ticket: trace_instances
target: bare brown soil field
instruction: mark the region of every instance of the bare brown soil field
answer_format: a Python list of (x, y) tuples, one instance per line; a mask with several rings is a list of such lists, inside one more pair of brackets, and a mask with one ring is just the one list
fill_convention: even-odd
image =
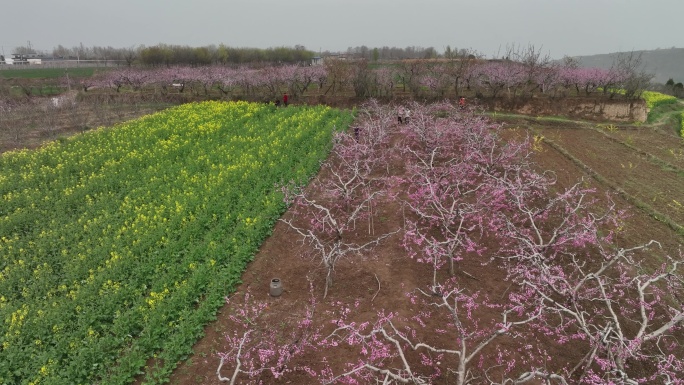
[(619, 141), (625, 145), (629, 146), (654, 157), (680, 169), (684, 171), (684, 139), (676, 136), (671, 130), (667, 129), (637, 127), (630, 129), (623, 128), (610, 132), (606, 132), (606, 135)]
[(98, 101), (83, 101), (54, 108), (50, 98), (36, 98), (29, 103), (25, 103), (13, 108), (9, 112), (2, 111), (3, 116), (0, 116), (0, 153), (16, 149), (34, 149), (47, 142), (85, 132), (102, 126), (108, 127), (120, 122), (130, 120), (168, 108), (172, 104), (160, 102), (120, 103), (102, 103)]
[[(650, 206), (657, 211), (667, 216), (673, 221), (680, 226), (684, 223), (684, 207), (681, 202), (684, 190), (684, 175), (677, 171), (659, 164), (651, 158), (641, 152), (609, 139), (600, 132), (594, 130), (578, 129), (548, 129), (543, 131), (544, 136), (559, 145), (588, 167), (593, 170), (612, 184), (622, 189), (631, 196)], [(673, 138), (671, 147), (679, 145), (678, 140)]]

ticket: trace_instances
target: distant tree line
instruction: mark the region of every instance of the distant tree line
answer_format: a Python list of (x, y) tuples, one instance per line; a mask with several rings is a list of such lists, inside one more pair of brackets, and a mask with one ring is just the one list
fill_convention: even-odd
[[(649, 82), (651, 76), (639, 70), (639, 56), (624, 56), (610, 69), (578, 67), (571, 59), (561, 64), (551, 60), (533, 47), (521, 50), (508, 52), (507, 59), (487, 60), (459, 54), (451, 58), (425, 59), (406, 59), (372, 65), (370, 60), (331, 56), (324, 58), (322, 65), (285, 64), (279, 65), (170, 65), (162, 60), (159, 65), (128, 67), (100, 73), (95, 76), (79, 79), (79, 86), (84, 92), (91, 89), (132, 90), (154, 89), (160, 94), (189, 92), (197, 96), (216, 96), (229, 99), (274, 100), (287, 91), (294, 100), (315, 88), (318, 96), (352, 95), (358, 99), (371, 98), (390, 100), (396, 97), (409, 97), (419, 100), (435, 100), (466, 95), (481, 98), (528, 98), (534, 95), (555, 98), (583, 96), (638, 99)], [(67, 88), (76, 87), (75, 82), (66, 84)]]
[[(160, 66), (185, 65), (196, 66), (218, 64), (243, 64), (260, 62), (269, 63), (297, 63), (308, 61), (315, 56), (333, 56), (341, 53), (328, 51), (315, 53), (300, 45), (292, 47), (273, 47), (264, 49), (231, 47), (223, 44), (198, 47), (162, 44), (147, 47), (142, 45), (123, 48), (116, 48), (109, 46), (96, 46), (88, 47), (81, 44), (70, 48), (60, 45), (54, 48), (51, 53), (37, 51), (30, 47), (24, 46), (16, 47), (13, 53), (26, 54), (40, 54), (62, 59), (81, 60), (96, 60), (103, 61), (112, 60), (121, 61), (131, 65), (135, 63), (153, 67)], [(459, 58), (467, 57), (483, 59), (483, 55), (471, 49), (459, 49), (448, 46), (441, 53), (433, 47), (407, 46), (403, 48), (386, 46), (370, 48), (364, 45), (349, 48), (341, 54), (351, 58), (372, 61), (384, 61), (414, 59)]]
[(139, 61), (143, 65), (155, 67), (162, 66), (175, 66), (179, 65), (202, 66), (217, 64), (277, 63), (291, 64), (309, 62), (314, 56), (313, 52), (307, 50), (304, 46), (298, 45), (294, 47), (279, 47), (263, 49), (253, 48), (242, 48), (230, 47), (222, 44), (218, 46), (195, 47), (171, 45), (163, 45), (141, 48)]
[(142, 45), (137, 47), (119, 48), (99, 46), (88, 47), (81, 44), (70, 48), (59, 45), (53, 49), (51, 53), (37, 51), (33, 48), (24, 46), (16, 47), (13, 53), (24, 54), (39, 54), (43, 56), (58, 59), (77, 60), (118, 61), (130, 66), (136, 64), (153, 67), (169, 66), (204, 66), (218, 64), (279, 63), (291, 64), (308, 62), (316, 55), (300, 44), (293, 47), (273, 47), (264, 49), (254, 48), (240, 48), (227, 46), (223, 44), (197, 47), (161, 44), (148, 47)]
[[(618, 54), (610, 69), (580, 67), (576, 59), (566, 57), (562, 62), (553, 60), (533, 46), (523, 47), (510, 46), (498, 59), (487, 60), (474, 51), (447, 47), (443, 54), (437, 54), (434, 48), (368, 48), (364, 46), (349, 49), (346, 55), (321, 54), (323, 59), (319, 71), (301, 71), (296, 67), (308, 67), (314, 54), (302, 46), (261, 49), (251, 48), (235, 48), (224, 45), (196, 47), (159, 44), (155, 46), (116, 50), (111, 48), (78, 46), (72, 49), (56, 48), (54, 54), (76, 55), (80, 58), (120, 58), (130, 65), (136, 63), (136, 71), (113, 72), (108, 76), (95, 77), (81, 80), (84, 92), (93, 87), (120, 89), (130, 87), (135, 91), (152, 84), (166, 94), (172, 83), (180, 93), (187, 87), (195, 92), (207, 94), (212, 90), (220, 90), (223, 97), (272, 98), (285, 89), (294, 95), (303, 93), (311, 84), (317, 84), (323, 95), (334, 95), (340, 92), (352, 92), (356, 98), (393, 98), (398, 91), (403, 95), (426, 100), (466, 94), (479, 97), (529, 97), (533, 94), (543, 94), (551, 98), (573, 95), (602, 95), (612, 98), (621, 95), (628, 98), (639, 98), (643, 90), (651, 86), (652, 75), (643, 70), (642, 55), (637, 53)], [(673, 80), (670, 85), (673, 92), (682, 89)], [(25, 87), (27, 96), (33, 92), (31, 87)], [(410, 58), (389, 60), (404, 55)], [(67, 89), (71, 86), (67, 78)]]
[(99, 46), (87, 47), (82, 44), (69, 48), (59, 45), (50, 52), (37, 50), (29, 46), (20, 46), (15, 48), (12, 54), (29, 55), (38, 55), (44, 58), (48, 58), (68, 60), (99, 61), (121, 61), (131, 65), (138, 56), (139, 48), (132, 47), (130, 48), (116, 48), (109, 46)]
[(684, 84), (681, 82), (676, 82), (671, 78), (666, 82), (665, 87), (666, 91), (668, 91), (672, 94), (677, 97), (683, 97), (684, 95)]
[[(346, 55), (357, 59), (364, 59), (370, 61), (380, 61), (415, 59), (426, 59), (468, 57), (468, 56), (480, 58), (484, 56), (475, 51), (471, 49), (452, 49), (449, 45), (445, 48), (444, 52), (440, 54), (434, 47), (425, 47), (409, 46), (404, 48), (383, 46), (372, 48), (362, 45), (363, 46), (349, 47), (346, 52)], [(328, 51), (326, 54), (330, 54)]]

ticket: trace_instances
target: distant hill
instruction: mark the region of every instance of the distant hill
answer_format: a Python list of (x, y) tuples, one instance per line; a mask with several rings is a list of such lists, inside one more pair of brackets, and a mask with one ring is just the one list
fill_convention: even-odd
[[(684, 48), (671, 48), (669, 49), (661, 49), (641, 51), (634, 51), (635, 55), (641, 53), (645, 71), (651, 74), (655, 74), (653, 82), (665, 84), (670, 77), (676, 82), (684, 82)], [(579, 56), (573, 57), (579, 61), (582, 67), (595, 67), (609, 69), (619, 53), (612, 53), (610, 54), (603, 54), (587, 56)]]

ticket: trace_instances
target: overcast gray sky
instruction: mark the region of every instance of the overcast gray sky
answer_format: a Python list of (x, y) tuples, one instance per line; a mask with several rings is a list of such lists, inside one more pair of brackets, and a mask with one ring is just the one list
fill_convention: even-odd
[(395, 0), (72, 0), (18, 0), (5, 3), (0, 14), (0, 45), (7, 56), (17, 46), (26, 46), (29, 40), (33, 48), (50, 52), (59, 44), (69, 48), (81, 44), (121, 48), (142, 45), (150, 46), (161, 43), (177, 45), (200, 46), (223, 43), (229, 46), (265, 48), (269, 47), (302, 45), (313, 51), (342, 51), (354, 46), (383, 47), (431, 46), (441, 53), (448, 44), (452, 48), (471, 48), (489, 57), (503, 53), (507, 46), (534, 46), (555, 58), (657, 48), (684, 47), (684, 0)]

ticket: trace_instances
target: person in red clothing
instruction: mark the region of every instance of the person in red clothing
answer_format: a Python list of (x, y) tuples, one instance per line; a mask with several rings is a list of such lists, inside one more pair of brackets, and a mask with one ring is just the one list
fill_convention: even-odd
[(465, 108), (466, 102), (465, 98), (462, 95), (459, 99), (459, 104), (460, 108)]
[(286, 108), (288, 105), (288, 94), (286, 93), (284, 93), (283, 98), (283, 103)]

